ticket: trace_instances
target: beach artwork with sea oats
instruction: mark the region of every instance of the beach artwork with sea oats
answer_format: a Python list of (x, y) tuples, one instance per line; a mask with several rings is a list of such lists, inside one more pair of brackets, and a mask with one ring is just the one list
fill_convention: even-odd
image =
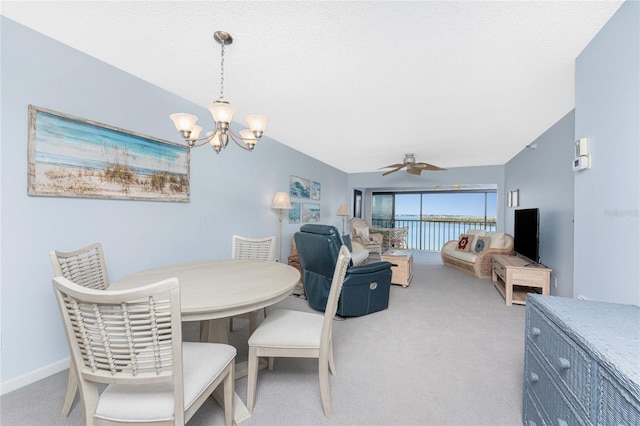
[(35, 106), (29, 106), (28, 189), (28, 195), (45, 196), (189, 202), (189, 150), (185, 146), (145, 136), (104, 124), (67, 115)]

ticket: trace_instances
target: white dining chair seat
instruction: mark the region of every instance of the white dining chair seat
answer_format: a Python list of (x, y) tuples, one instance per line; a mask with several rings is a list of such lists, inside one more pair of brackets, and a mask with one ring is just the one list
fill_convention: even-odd
[(249, 346), (296, 348), (320, 348), (321, 338), (321, 333), (323, 324), (324, 316), (319, 314), (281, 309), (275, 309), (264, 319), (258, 328), (251, 336), (249, 340)]
[[(174, 395), (172, 383), (156, 383), (131, 386), (132, 385), (112, 384), (107, 386), (101, 395), (97, 406), (95, 416), (107, 420), (119, 422), (160, 422), (169, 421), (173, 416), (173, 401)], [(189, 409), (206, 388), (216, 379), (218, 371), (223, 371), (234, 360), (237, 351), (231, 346), (223, 344), (184, 342), (182, 346), (183, 363), (184, 403), (185, 410)]]

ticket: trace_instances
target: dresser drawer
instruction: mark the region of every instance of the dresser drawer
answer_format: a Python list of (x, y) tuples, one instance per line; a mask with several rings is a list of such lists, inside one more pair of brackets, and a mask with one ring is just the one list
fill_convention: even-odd
[(544, 426), (552, 424), (548, 419), (539, 405), (539, 402), (533, 392), (529, 390), (525, 390), (524, 395), (523, 420), (523, 426)]
[(543, 421), (547, 418), (550, 424), (559, 426), (580, 425), (589, 425), (588, 414), (576, 413), (557, 387), (546, 368), (541, 365), (545, 362), (540, 360), (531, 348), (525, 349), (525, 375), (524, 379), (525, 385), (525, 394), (531, 392), (539, 401), (542, 409), (538, 409), (532, 416), (527, 409), (525, 413), (524, 425), (528, 425), (532, 420), (535, 424), (536, 419)]
[(562, 332), (539, 311), (533, 306), (529, 311), (529, 316), (527, 322), (526, 338), (539, 352), (543, 361), (551, 373), (562, 388), (562, 392), (573, 397), (585, 417), (590, 416), (594, 399), (594, 385), (595, 381), (593, 361), (588, 354)]
[(640, 425), (640, 402), (621, 386), (618, 381), (613, 377), (604, 369), (600, 369), (599, 375), (599, 380), (601, 393), (598, 398), (597, 424), (602, 425)]
[(541, 283), (547, 280), (547, 276), (549, 275), (549, 271), (545, 269), (538, 269), (533, 267), (531, 268), (522, 268), (518, 269), (514, 268), (512, 275), (512, 282), (514, 285), (525, 286), (541, 287)]

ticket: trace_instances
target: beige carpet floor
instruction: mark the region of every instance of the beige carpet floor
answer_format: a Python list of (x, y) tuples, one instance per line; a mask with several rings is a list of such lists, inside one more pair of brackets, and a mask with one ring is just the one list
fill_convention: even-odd
[[(488, 280), (480, 280), (442, 265), (437, 252), (415, 252), (415, 272), (410, 287), (392, 286), (388, 310), (361, 317), (334, 321), (334, 343), (337, 374), (330, 379), (334, 416), (330, 421), (324, 417), (320, 397), (316, 361), (307, 359), (277, 359), (275, 370), (259, 372), (256, 406), (252, 417), (244, 425), (521, 425), (522, 382), (525, 308), (521, 306), (506, 307), (503, 299)], [(63, 400), (67, 375), (65, 371), (3, 396), (0, 401), (0, 423), (7, 426), (32, 425), (81, 425), (81, 407), (77, 399), (68, 418), (58, 422), (59, 411)], [(211, 399), (198, 412), (188, 425), (224, 424), (222, 411)], [(230, 336), (230, 341), (238, 347), (238, 360), (246, 359), (247, 323), (239, 320)], [(291, 309), (310, 310), (304, 299), (292, 295), (278, 305)], [(242, 400), (246, 402), (246, 377), (236, 381), (236, 390)], [(186, 323), (185, 336), (192, 339), (197, 336), (197, 323)]]

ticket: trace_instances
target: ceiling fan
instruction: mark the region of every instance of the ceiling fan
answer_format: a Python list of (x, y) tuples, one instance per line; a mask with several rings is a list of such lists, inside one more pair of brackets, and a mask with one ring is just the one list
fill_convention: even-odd
[(397, 171), (405, 167), (407, 172), (414, 175), (420, 175), (422, 171), (433, 171), (446, 170), (434, 165), (422, 162), (416, 162), (414, 154), (410, 153), (406, 153), (402, 164), (393, 164), (388, 166), (382, 167), (379, 170), (387, 168), (392, 168), (392, 170), (387, 171), (381, 175), (384, 176)]

